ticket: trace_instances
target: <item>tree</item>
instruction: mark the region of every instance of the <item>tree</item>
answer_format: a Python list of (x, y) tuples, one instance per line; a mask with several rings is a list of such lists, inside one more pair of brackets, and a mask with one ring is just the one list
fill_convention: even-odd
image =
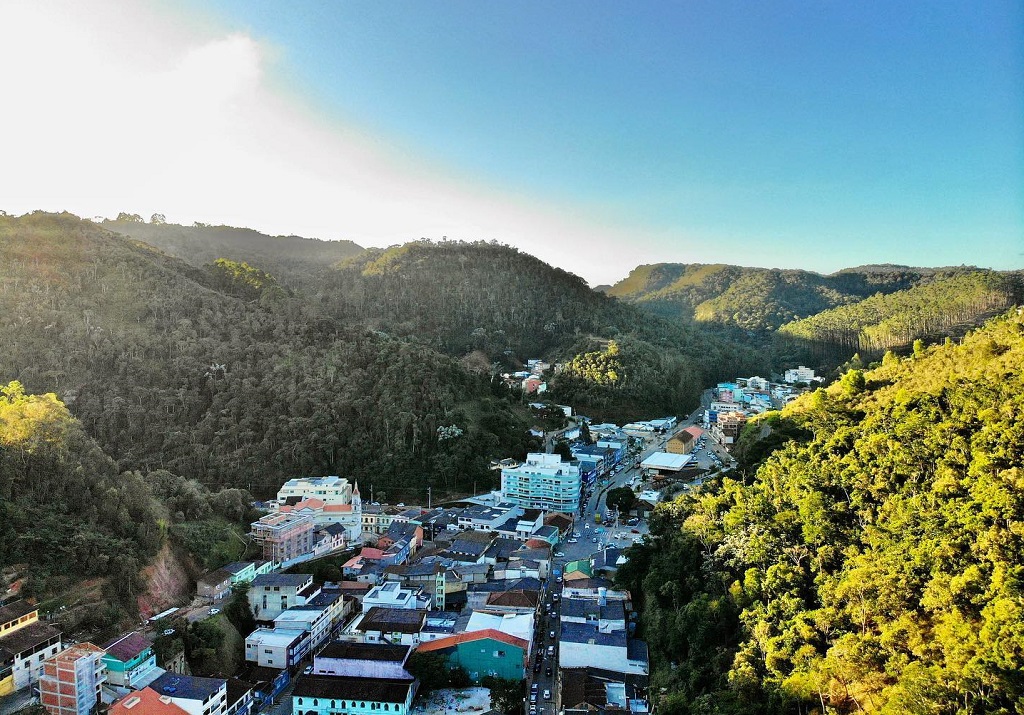
[(485, 676), (481, 681), (482, 686), (489, 688), (492, 707), (507, 715), (517, 715), (523, 712), (526, 691), (525, 686), (525, 680), (515, 680), (499, 678), (492, 676)]
[(166, 224), (166, 217), (162, 214), (158, 213), (154, 213), (151, 217), (150, 222), (152, 224), (161, 225)]
[(420, 680), (421, 692), (428, 693), (434, 690), (445, 688), (449, 685), (449, 669), (447, 656), (442, 653), (434, 652), (414, 652), (408, 660), (408, 669), (410, 673)]
[(606, 502), (609, 507), (615, 508), (621, 513), (627, 513), (633, 508), (637, 500), (636, 496), (630, 487), (619, 487), (609, 491), (606, 498)]

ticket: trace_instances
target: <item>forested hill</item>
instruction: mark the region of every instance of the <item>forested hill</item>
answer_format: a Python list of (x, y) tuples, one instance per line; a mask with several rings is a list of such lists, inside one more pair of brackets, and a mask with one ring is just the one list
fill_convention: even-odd
[(877, 293), (889, 293), (913, 286), (949, 269), (912, 268), (903, 266), (869, 266), (847, 269), (828, 276), (808, 271), (755, 268), (716, 264), (688, 264), (667, 263), (638, 266), (624, 279), (607, 290), (608, 294), (642, 306), (660, 315), (685, 322), (694, 321), (735, 326), (754, 331), (772, 330), (792, 320), (806, 317), (834, 307), (855, 302)]
[(121, 214), (117, 220), (102, 221), (99, 225), (111, 231), (146, 243), (195, 266), (204, 266), (220, 258), (246, 263), (272, 274), (290, 286), (295, 288), (315, 283), (319, 276), (337, 262), (362, 252), (362, 248), (349, 240), (322, 240), (290, 236), (269, 236), (250, 229), (200, 224), (189, 226), (165, 223), (158, 215), (147, 223), (138, 215)]
[(907, 348), (918, 338), (935, 339), (949, 335), (958, 335), (975, 326), (985, 318), (1024, 301), (1024, 276), (1020, 273), (999, 273), (991, 271), (966, 270), (949, 276), (938, 277), (926, 283), (887, 295), (878, 294), (856, 303), (839, 307), (781, 326), (777, 334), (783, 341), (804, 346), (816, 357), (844, 358), (854, 353), (869, 356), (881, 355), (885, 350)]
[(851, 371), (832, 387), (808, 394), (779, 413), (765, 415), (748, 426), (740, 442), (786, 434), (793, 436), (743, 479), (724, 479), (658, 508), (652, 544), (631, 550), (629, 564), (618, 572), (623, 585), (644, 596), (642, 629), (652, 648), (653, 692), (665, 687), (660, 713), (935, 713), (1011, 713), (1024, 711), (1024, 373), (1024, 315), (1016, 308), (955, 343), (919, 349), (907, 359), (887, 354), (880, 367), (869, 372)]
[[(257, 277), (273, 289), (271, 278), (237, 265), (197, 268), (72, 216), (40, 214), (0, 218), (0, 380), (21, 380), (28, 392), (55, 392), (122, 471), (165, 469), (209, 484), (250, 487), (256, 494), (266, 494), (294, 475), (338, 473), (419, 496), (427, 485), (456, 490), (488, 477), (487, 460), (524, 451), (527, 418), (505, 393), (493, 394), (489, 378), (464, 371), (455, 360), (420, 343), (399, 340), (322, 317), (303, 297), (270, 290), (256, 296), (232, 289), (234, 276)], [(439, 440), (437, 428), (454, 426), (463, 431), (459, 438)]]
[(393, 335), (424, 340), (454, 357), (472, 355), (506, 369), (536, 357), (569, 362), (575, 356), (604, 349), (612, 339), (620, 346), (621, 380), (602, 385), (582, 375), (555, 377), (555, 396), (592, 415), (614, 419), (688, 412), (695, 407), (701, 390), (715, 380), (767, 369), (767, 361), (748, 346), (714, 335), (697, 326), (664, 320), (588, 288), (582, 279), (510, 247), (494, 243), (418, 241), (384, 250), (372, 249), (340, 264), (332, 280), (324, 283), (320, 305), (340, 322), (355, 322)]

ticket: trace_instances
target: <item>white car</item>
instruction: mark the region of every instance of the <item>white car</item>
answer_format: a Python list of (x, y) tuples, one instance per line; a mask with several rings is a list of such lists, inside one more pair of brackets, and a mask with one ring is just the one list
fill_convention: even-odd
[(565, 556), (565, 553), (563, 552), (555, 552), (554, 556), (557, 558), (560, 558)]
[(220, 613), (220, 609), (218, 608), (211, 608), (209, 611), (209, 615), (214, 616), (212, 615), (216, 615)]
[(162, 633), (163, 636), (168, 636), (172, 635), (176, 632), (175, 629), (171, 628), (172, 629), (165, 629)]
[(568, 539), (567, 543), (572, 544), (578, 543), (578, 539), (576, 538), (571, 538), (569, 539)]

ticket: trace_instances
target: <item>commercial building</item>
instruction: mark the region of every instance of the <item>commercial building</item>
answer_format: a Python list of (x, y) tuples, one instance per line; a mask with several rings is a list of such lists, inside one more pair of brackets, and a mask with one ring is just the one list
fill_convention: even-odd
[(787, 369), (784, 374), (784, 382), (791, 384), (801, 382), (809, 383), (817, 379), (813, 369), (801, 365), (797, 368)]
[(276, 513), (264, 516), (251, 524), (251, 535), (255, 543), (261, 548), (263, 559), (277, 563), (287, 562), (310, 553), (313, 549), (313, 537), (314, 525), (311, 517), (291, 514)]
[(536, 509), (574, 513), (579, 510), (581, 487), (581, 474), (577, 465), (562, 461), (562, 457), (557, 454), (529, 453), (526, 462), (516, 467), (504, 468), (501, 473), (501, 499), (526, 509)]
[(162, 695), (149, 688), (145, 688), (126, 696), (111, 705), (107, 715), (189, 715), (187, 711), (175, 704), (169, 696)]
[(274, 504), (280, 512), (311, 517), (316, 528), (336, 524), (342, 526), (346, 531), (347, 541), (358, 541), (363, 528), (361, 497), (357, 483), (351, 485), (347, 479), (335, 476), (305, 477), (288, 480), (279, 490)]
[(521, 680), (525, 677), (529, 654), (529, 641), (492, 629), (479, 631), (466, 632), (420, 644), (417, 648), (417, 652), (436, 652), (445, 654), (448, 658), (449, 667), (460, 667), (465, 669), (473, 682), (478, 682), (487, 675), (513, 680)]
[(698, 441), (703, 434), (703, 430), (695, 426), (691, 426), (679, 431), (668, 440), (665, 445), (665, 451), (672, 454), (690, 454), (693, 450)]
[(40, 702), (50, 715), (89, 715), (100, 700), (102, 686), (106, 679), (106, 669), (102, 658), (104, 651), (91, 643), (82, 643), (70, 647), (44, 661), (42, 674), (39, 680)]
[(406, 664), (412, 652), (412, 647), (405, 645), (336, 642), (328, 645), (314, 657), (314, 666), (313, 673), (317, 675), (342, 675), (352, 677), (414, 680), (413, 676), (406, 670)]
[(292, 694), (292, 712), (319, 715), (336, 715), (341, 712), (350, 715), (379, 715), (384, 712), (393, 715), (408, 715), (417, 691), (419, 681), (413, 680), (372, 679), (353, 677), (327, 676), (310, 675), (301, 677), (297, 682)]

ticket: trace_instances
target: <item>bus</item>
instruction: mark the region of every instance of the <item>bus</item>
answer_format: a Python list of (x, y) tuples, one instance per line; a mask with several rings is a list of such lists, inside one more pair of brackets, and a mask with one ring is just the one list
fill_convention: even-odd
[(147, 620), (151, 624), (152, 624), (162, 619), (173, 615), (181, 609), (175, 607), (155, 615)]

